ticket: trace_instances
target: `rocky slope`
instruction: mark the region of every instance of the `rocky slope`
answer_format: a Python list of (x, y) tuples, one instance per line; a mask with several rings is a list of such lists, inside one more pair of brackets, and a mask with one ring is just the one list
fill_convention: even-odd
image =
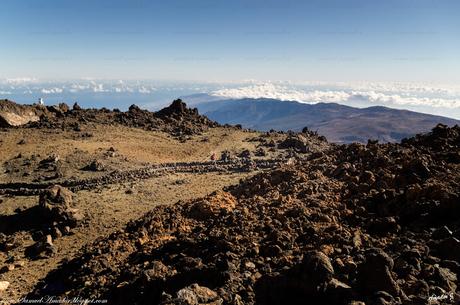
[[(43, 109), (41, 122), (15, 127), (0, 128), (0, 303), (9, 304), (27, 295), (44, 277), (63, 263), (76, 257), (81, 247), (126, 226), (129, 221), (137, 219), (156, 206), (201, 197), (287, 160), (290, 150), (281, 152), (276, 149), (276, 143), (283, 141), (290, 135), (279, 133), (263, 134), (227, 126), (217, 126), (177, 100), (173, 105), (158, 113), (152, 113), (133, 107), (125, 113), (114, 111), (90, 109), (66, 109), (65, 104)], [(322, 141), (310, 142), (314, 139), (305, 133), (296, 143), (298, 148), (305, 150), (307, 141), (312, 152), (328, 144)], [(124, 122), (116, 121), (120, 118), (127, 118)]]
[(108, 125), (119, 124), (124, 126), (142, 128), (147, 130), (167, 132), (176, 136), (184, 136), (201, 133), (211, 127), (215, 127), (220, 126), (215, 122), (211, 121), (207, 117), (199, 115), (197, 109), (188, 109), (185, 103), (178, 99), (173, 102), (170, 106), (157, 112), (152, 112), (140, 109), (137, 105), (132, 105), (127, 112), (122, 112), (116, 109), (112, 110), (104, 109), (82, 109), (77, 103), (71, 108), (67, 105), (63, 103), (51, 106), (31, 105), (20, 105), (10, 101), (0, 101), (0, 126), (6, 127), (19, 126), (23, 126), (33, 128), (54, 128), (79, 130), (81, 125), (89, 123)]
[(132, 222), (124, 229), (85, 247), (80, 256), (49, 275), (29, 296), (52, 295), (107, 299), (110, 304), (304, 304), (457, 304), (460, 298), (457, 287), (460, 273), (460, 127), (437, 126), (431, 133), (409, 139), (400, 144), (378, 144), (371, 141), (367, 144), (331, 145), (315, 152), (291, 151), (294, 158), (285, 165), (245, 180), (238, 185), (215, 192), (203, 198), (157, 207), (138, 220)]

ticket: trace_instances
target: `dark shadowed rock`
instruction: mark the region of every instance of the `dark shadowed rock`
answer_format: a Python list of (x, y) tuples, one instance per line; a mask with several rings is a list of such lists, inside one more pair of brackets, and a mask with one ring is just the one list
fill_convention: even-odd
[(328, 257), (324, 253), (316, 251), (306, 253), (302, 262), (301, 267), (304, 277), (306, 281), (311, 281), (313, 286), (317, 286), (321, 284), (327, 283), (332, 280), (334, 273), (334, 269)]
[(75, 111), (77, 111), (82, 110), (82, 109), (76, 101), (73, 105), (72, 109)]
[(460, 240), (454, 237), (449, 237), (447, 238), (442, 240), (437, 243), (436, 248), (437, 252), (438, 252), (440, 257), (447, 259), (451, 259), (460, 262)]
[(384, 291), (389, 293), (394, 296), (398, 296), (400, 293), (400, 289), (393, 277), (391, 270), (393, 269), (394, 263), (392, 259), (381, 249), (370, 249), (366, 254), (365, 260), (362, 264), (358, 266), (358, 272), (357, 277), (359, 290), (366, 294), (371, 295), (379, 291)]
[(83, 166), (83, 170), (90, 171), (104, 171), (105, 169), (103, 163), (97, 160), (93, 160), (91, 163), (84, 167)]
[(453, 232), (446, 226), (442, 226), (442, 227), (435, 230), (432, 234), (432, 238), (438, 240), (447, 238), (452, 236)]
[(161, 116), (168, 116), (175, 115), (173, 114), (179, 115), (183, 114), (187, 112), (187, 106), (181, 99), (177, 99), (173, 101), (171, 105), (157, 112), (158, 115)]

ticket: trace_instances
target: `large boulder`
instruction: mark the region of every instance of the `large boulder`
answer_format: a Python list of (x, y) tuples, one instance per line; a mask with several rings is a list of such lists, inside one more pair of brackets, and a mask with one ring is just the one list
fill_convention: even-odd
[(366, 254), (365, 260), (359, 267), (357, 277), (358, 290), (359, 290), (366, 295), (372, 295), (380, 291), (384, 291), (395, 297), (400, 296), (400, 289), (392, 274), (392, 270), (394, 266), (394, 262), (392, 258), (381, 249), (376, 248), (374, 249), (370, 249)]
[(69, 106), (65, 103), (60, 103), (57, 105), (48, 106), (46, 107), (49, 112), (55, 113), (56, 116), (62, 117), (70, 110)]
[(8, 100), (0, 100), (0, 127), (12, 127), (24, 125), (30, 122), (35, 122), (40, 120), (40, 113), (36, 108), (32, 106), (20, 105)]
[(322, 252), (318, 251), (312, 251), (306, 253), (302, 262), (301, 266), (302, 272), (303, 270), (304, 283), (310, 282), (312, 288), (317, 286), (326, 284), (332, 280), (334, 273), (334, 269), (330, 261), (329, 257)]
[(58, 185), (47, 188), (40, 196), (39, 201), (39, 206), (44, 216), (48, 221), (52, 222), (56, 222), (64, 226), (75, 227), (84, 217), (82, 213), (79, 210), (72, 207), (73, 203), (73, 193), (67, 189)]
[(460, 240), (454, 237), (450, 237), (443, 239), (435, 244), (435, 249), (440, 257), (444, 259), (454, 260), (460, 263)]
[[(177, 99), (173, 101), (171, 105), (158, 111), (157, 113), (160, 117), (162, 116), (181, 115), (187, 113), (187, 111), (191, 111), (191, 110), (188, 109), (186, 104), (180, 99)], [(196, 112), (196, 110), (192, 111), (195, 112)]]
[(297, 134), (298, 135), (291, 135), (279, 144), (279, 148), (286, 149), (292, 148), (293, 149), (297, 151), (302, 153), (306, 153), (309, 152), (309, 144), (307, 138), (301, 135)]

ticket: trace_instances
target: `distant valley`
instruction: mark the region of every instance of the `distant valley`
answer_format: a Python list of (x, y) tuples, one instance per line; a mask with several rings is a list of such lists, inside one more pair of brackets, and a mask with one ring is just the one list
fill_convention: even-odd
[(364, 108), (356, 108), (333, 103), (306, 104), (293, 101), (284, 101), (263, 98), (257, 99), (225, 99), (202, 94), (184, 97), (185, 101), (197, 107), (200, 112), (211, 119), (223, 124), (240, 124), (244, 127), (268, 132), (270, 129), (299, 131), (306, 127), (323, 135), (331, 142), (347, 143), (354, 142), (365, 142), (369, 139), (374, 139), (384, 142), (397, 142), (404, 138), (423, 132), (427, 132), (439, 123), (452, 126), (460, 123), (460, 121), (445, 117), (426, 114), (405, 110), (400, 110), (379, 106)]

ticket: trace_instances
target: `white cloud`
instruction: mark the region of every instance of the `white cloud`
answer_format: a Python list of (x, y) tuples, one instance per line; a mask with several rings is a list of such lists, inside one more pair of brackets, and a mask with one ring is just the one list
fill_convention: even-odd
[(100, 83), (98, 84), (94, 82), (92, 82), (92, 91), (96, 93), (107, 92), (110, 90), (105, 89), (103, 84)]
[(35, 82), (39, 81), (35, 78), (31, 77), (22, 77), (18, 78), (9, 78), (5, 79), (5, 83), (15, 85), (27, 83)]
[(86, 84), (87, 85), (81, 84), (72, 84), (71, 86), (70, 84), (70, 87), (69, 91), (73, 93), (76, 93), (82, 91), (87, 90), (91, 87), (90, 86)]
[(151, 92), (151, 90), (143, 86), (141, 86), (138, 90), (139, 93), (146, 94), (150, 94)]
[(222, 97), (226, 97), (238, 99), (243, 98), (271, 98), (285, 101), (292, 100), (308, 103), (329, 102), (341, 102), (349, 96), (346, 92), (338, 91), (319, 91), (317, 90), (308, 92), (282, 85), (278, 85), (271, 83), (266, 83), (264, 84), (260, 84), (237, 88), (223, 89), (212, 92), (211, 95)]
[(460, 99), (454, 99), (432, 98), (425, 97), (403, 96), (396, 94), (388, 95), (383, 93), (379, 93), (374, 91), (367, 92), (353, 92), (350, 96), (348, 100), (360, 99), (368, 101), (374, 104), (381, 105), (398, 105), (405, 106), (403, 105), (418, 106), (442, 107), (445, 108), (455, 108), (460, 107)]
[(62, 93), (63, 91), (63, 89), (62, 88), (54, 87), (55, 88), (45, 89), (46, 88), (41, 89), (41, 93), (46, 94), (53, 94)]
[[(323, 89), (318, 89), (318, 84), (307, 89), (294, 85), (270, 83), (264, 83), (234, 88), (230, 88), (218, 90), (211, 93), (214, 96), (238, 99), (245, 98), (271, 98), (285, 101), (292, 100), (311, 104), (323, 102), (332, 102), (352, 105), (357, 103), (369, 106), (377, 105), (392, 106), (422, 106), (448, 108), (456, 108), (460, 107), (460, 93), (456, 94), (455, 88), (451, 89), (431, 87), (422, 87), (419, 85), (410, 85), (405, 84), (395, 85), (384, 85), (374, 83), (355, 85), (335, 84), (333, 87), (339, 87), (339, 90)], [(421, 92), (425, 93), (423, 96)]]

